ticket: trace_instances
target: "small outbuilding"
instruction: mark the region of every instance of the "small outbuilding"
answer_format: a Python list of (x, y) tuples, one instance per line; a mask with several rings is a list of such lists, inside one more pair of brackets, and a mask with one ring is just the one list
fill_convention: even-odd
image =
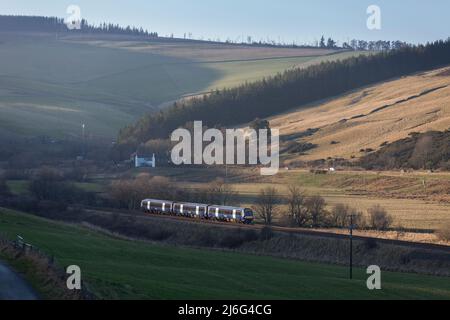
[(156, 158), (154, 153), (152, 156), (152, 158), (141, 157), (136, 153), (134, 157), (135, 167), (138, 168), (145, 167), (156, 168)]

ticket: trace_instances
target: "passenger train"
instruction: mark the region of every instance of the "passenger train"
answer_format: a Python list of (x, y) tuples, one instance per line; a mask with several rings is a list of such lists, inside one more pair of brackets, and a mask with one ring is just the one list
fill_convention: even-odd
[(248, 208), (213, 205), (193, 203), (187, 203), (150, 199), (146, 199), (141, 201), (141, 209), (147, 213), (180, 216), (221, 221), (236, 222), (247, 224), (251, 224), (255, 218), (252, 210)]

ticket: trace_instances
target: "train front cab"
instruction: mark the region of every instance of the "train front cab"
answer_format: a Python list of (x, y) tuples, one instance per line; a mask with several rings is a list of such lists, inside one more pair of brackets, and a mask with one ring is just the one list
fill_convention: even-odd
[(251, 223), (253, 220), (253, 212), (249, 209), (239, 208), (235, 207), (215, 206), (209, 206), (208, 209), (208, 213), (207, 218), (219, 221), (237, 222), (244, 223)]
[(244, 210), (243, 223), (248, 224), (252, 224), (254, 220), (254, 214), (252, 210), (248, 208), (245, 208)]

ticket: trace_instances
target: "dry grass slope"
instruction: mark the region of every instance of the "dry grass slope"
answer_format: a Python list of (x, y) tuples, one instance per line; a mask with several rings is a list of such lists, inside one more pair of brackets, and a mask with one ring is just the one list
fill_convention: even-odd
[(321, 128), (318, 132), (304, 140), (319, 146), (299, 158), (303, 160), (311, 160), (342, 157), (348, 159), (362, 156), (361, 149), (372, 149), (376, 150), (385, 142), (392, 142), (407, 137), (410, 132), (425, 132), (431, 130), (444, 130), (450, 128), (450, 80), (449, 67), (398, 79), (364, 88), (327, 101), (324, 101), (274, 117), (271, 121), (272, 127), (280, 129), (282, 135), (288, 135), (304, 131), (310, 128)]

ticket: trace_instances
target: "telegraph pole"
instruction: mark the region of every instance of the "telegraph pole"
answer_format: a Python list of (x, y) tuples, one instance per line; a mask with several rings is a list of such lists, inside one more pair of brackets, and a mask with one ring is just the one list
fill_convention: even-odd
[(349, 240), (350, 238), (350, 243), (349, 268), (349, 276), (351, 281), (353, 278), (353, 219), (354, 215), (352, 213), (350, 216), (350, 228), (349, 226), (350, 235)]

